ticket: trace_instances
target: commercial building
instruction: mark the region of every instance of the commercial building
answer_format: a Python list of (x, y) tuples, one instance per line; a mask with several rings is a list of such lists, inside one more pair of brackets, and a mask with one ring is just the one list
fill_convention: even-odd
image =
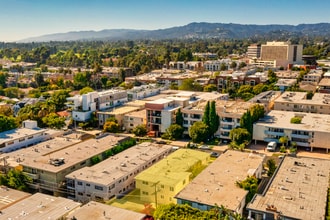
[(251, 202), (247, 205), (247, 209), (249, 212), (249, 218), (257, 220), (288, 219), (288, 220), (303, 219), (310, 220), (321, 219), (325, 219), (329, 184), (329, 179), (330, 161), (316, 158), (306, 158), (284, 157), (284, 158), (274, 174), (273, 177), (263, 193), (255, 195)]
[(40, 142), (53, 138), (53, 137), (61, 135), (64, 131), (60, 131), (48, 129), (42, 129), (37, 126), (37, 121), (36, 121), (27, 120), (22, 122), (22, 128), (19, 128), (6, 131), (0, 133), (0, 153), (2, 153), (14, 151), (19, 149), (25, 147), (31, 146)]
[(116, 220), (122, 219), (120, 220), (140, 220), (144, 219), (146, 215), (144, 214), (135, 212), (120, 208), (100, 203), (93, 201), (91, 201), (68, 215), (66, 219), (88, 220), (94, 219), (97, 220), (107, 220), (111, 219)]
[(246, 196), (248, 191), (238, 187), (235, 182), (244, 180), (249, 176), (255, 176), (260, 179), (261, 177), (264, 155), (237, 151), (228, 150), (219, 157), (195, 178), (181, 191), (175, 196), (178, 204), (188, 204), (193, 207), (203, 210), (209, 210), (217, 204), (219, 206), (223, 206), (232, 211), (241, 214), (245, 205)]
[(192, 176), (191, 170), (194, 166), (207, 165), (210, 158), (210, 154), (194, 150), (188, 149), (179, 149), (168, 156), (156, 164), (152, 166), (146, 170), (142, 172), (135, 177), (136, 183), (136, 187), (140, 192), (140, 200), (150, 203), (155, 203), (156, 205), (161, 204), (176, 203), (174, 196), (179, 192), (189, 183)]
[(247, 54), (248, 58), (255, 59), (259, 59), (261, 54), (261, 45), (259, 44), (253, 44), (249, 46), (248, 46), (247, 50)]
[(261, 47), (261, 60), (270, 61), (274, 60), (276, 62), (276, 66), (278, 67), (282, 67), (287, 68), (289, 64), (293, 65), (294, 64), (303, 64), (302, 57), (303, 45), (293, 44), (289, 42), (267, 42), (266, 44), (262, 44)]
[(33, 179), (33, 183), (30, 184), (30, 187), (41, 192), (53, 193), (55, 195), (66, 195), (67, 193), (65, 181), (65, 176), (74, 171), (86, 166), (92, 165), (92, 158), (97, 157), (101, 159), (105, 159), (105, 152), (112, 148), (115, 145), (127, 139), (126, 137), (109, 135), (96, 139), (89, 139), (83, 142), (75, 143), (64, 148), (59, 149), (55, 149), (50, 152), (43, 154), (39, 153), (39, 155), (34, 157), (26, 156), (23, 153), (19, 158), (19, 165), (22, 166), (23, 171)]
[(319, 93), (315, 93), (311, 99), (307, 99), (307, 93), (305, 92), (284, 92), (280, 97), (275, 100), (274, 105), (274, 110), (286, 111), (303, 112), (309, 113), (326, 114), (330, 114), (330, 95), (328, 94)]
[[(298, 147), (310, 148), (312, 150), (315, 148), (325, 149), (327, 153), (330, 148), (328, 140), (330, 133), (330, 115), (321, 114), (305, 113), (282, 111), (273, 110), (253, 125), (253, 139), (256, 141), (262, 141), (269, 142), (274, 141), (278, 143), (280, 138), (286, 136), (288, 139), (288, 146), (290, 146), (292, 142), (296, 143)], [(291, 123), (291, 119), (295, 117), (301, 118), (301, 123)]]
[(81, 204), (77, 202), (72, 201), (72, 200), (60, 197), (56, 197), (40, 193), (35, 194), (17, 202), (13, 204), (8, 207), (1, 210), (1, 219), (8, 219), (6, 220), (13, 219), (64, 219), (68, 214), (81, 206)]
[(92, 200), (97, 200), (106, 201), (113, 197), (122, 195), (130, 191), (135, 188), (135, 181), (134, 179), (136, 175), (165, 157), (171, 152), (173, 146), (167, 145), (161, 145), (148, 142), (143, 143), (132, 147), (93, 166), (82, 168), (71, 173), (66, 176), (67, 189), (70, 191), (70, 198), (75, 199), (73, 200), (84, 202)]
[(92, 92), (85, 94), (67, 98), (68, 103), (67, 106), (72, 109), (72, 116), (73, 120), (78, 121), (86, 121), (90, 119), (92, 112), (99, 111), (122, 105), (123, 103), (127, 102), (127, 92), (124, 90), (107, 90), (100, 92)]

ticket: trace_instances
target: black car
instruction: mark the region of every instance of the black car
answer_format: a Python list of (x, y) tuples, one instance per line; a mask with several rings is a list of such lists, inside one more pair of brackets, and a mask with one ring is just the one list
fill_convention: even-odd
[(211, 151), (210, 156), (216, 158), (220, 156), (220, 154), (216, 152), (212, 152)]

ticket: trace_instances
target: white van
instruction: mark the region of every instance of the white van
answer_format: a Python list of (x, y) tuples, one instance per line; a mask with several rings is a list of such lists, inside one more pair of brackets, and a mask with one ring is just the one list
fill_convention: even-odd
[(266, 149), (268, 150), (266, 151), (275, 151), (277, 146), (277, 143), (275, 142), (269, 142), (267, 145)]

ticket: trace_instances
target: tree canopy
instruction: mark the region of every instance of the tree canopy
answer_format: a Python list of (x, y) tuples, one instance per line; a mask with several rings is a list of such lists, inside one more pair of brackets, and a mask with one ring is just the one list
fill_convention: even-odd
[(207, 140), (209, 132), (209, 128), (204, 122), (198, 121), (197, 120), (189, 129), (189, 135), (193, 142), (196, 143), (205, 142)]

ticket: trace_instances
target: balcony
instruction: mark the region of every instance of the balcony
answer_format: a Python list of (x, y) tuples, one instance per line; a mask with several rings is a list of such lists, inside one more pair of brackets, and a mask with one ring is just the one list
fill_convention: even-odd
[(274, 138), (264, 138), (264, 141), (267, 142), (278, 142), (278, 139)]
[(311, 138), (308, 136), (310, 135), (296, 134), (291, 134), (291, 137), (294, 138), (307, 139)]
[(279, 136), (285, 136), (284, 132), (277, 131), (273, 131), (265, 130), (265, 132), (264, 133), (268, 135)]
[(236, 123), (233, 121), (222, 120), (219, 122), (223, 125), (233, 125)]
[(296, 142), (297, 146), (306, 147), (310, 147), (310, 144), (307, 142)]

